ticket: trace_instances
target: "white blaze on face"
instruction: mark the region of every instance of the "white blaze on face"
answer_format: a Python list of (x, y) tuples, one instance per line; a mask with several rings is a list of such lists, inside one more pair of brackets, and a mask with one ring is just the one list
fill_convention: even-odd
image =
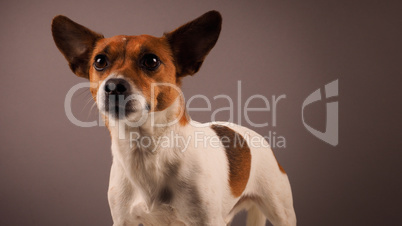
[[(139, 89), (122, 75), (111, 74), (105, 79), (102, 82), (98, 88), (97, 97), (96, 103), (100, 111), (103, 115), (107, 116), (109, 120), (113, 120), (113, 121), (117, 120), (130, 122), (134, 122), (143, 121), (144, 115), (147, 115), (149, 109), (147, 107), (147, 102), (145, 98)], [(125, 109), (126, 114), (123, 114), (123, 117), (117, 118), (115, 113), (109, 111), (108, 106), (110, 104), (109, 99), (105, 91), (105, 85), (110, 78), (116, 78), (125, 79), (129, 83), (130, 87), (130, 92), (127, 97), (123, 98), (118, 98), (117, 103), (120, 106)], [(114, 106), (111, 106), (110, 109), (114, 109)]]

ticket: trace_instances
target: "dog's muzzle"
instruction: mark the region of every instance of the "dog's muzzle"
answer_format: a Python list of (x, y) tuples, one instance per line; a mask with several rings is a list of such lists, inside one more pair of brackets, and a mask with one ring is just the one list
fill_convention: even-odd
[(131, 87), (129, 83), (124, 79), (118, 78), (114, 78), (106, 81), (104, 86), (105, 102), (105, 110), (110, 114), (116, 118), (122, 118), (135, 111), (135, 108), (133, 108), (132, 103), (133, 99), (130, 98), (131, 92)]
[(96, 101), (99, 109), (102, 114), (111, 119), (125, 120), (132, 121), (137, 121), (139, 120), (150, 111), (150, 106), (140, 90), (136, 88), (134, 84), (132, 84), (124, 78), (115, 78), (115, 77), (103, 81), (99, 88)]

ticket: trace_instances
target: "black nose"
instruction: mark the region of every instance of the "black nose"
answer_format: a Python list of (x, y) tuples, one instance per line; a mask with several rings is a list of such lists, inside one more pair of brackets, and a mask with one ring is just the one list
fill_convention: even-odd
[(116, 79), (109, 79), (106, 83), (104, 89), (107, 94), (112, 95), (124, 95), (128, 93), (130, 87), (128, 82), (124, 79), (114, 78)]

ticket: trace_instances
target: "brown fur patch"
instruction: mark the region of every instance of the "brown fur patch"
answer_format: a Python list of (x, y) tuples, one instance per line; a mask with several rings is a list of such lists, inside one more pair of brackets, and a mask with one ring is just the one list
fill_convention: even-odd
[(274, 156), (274, 157), (277, 163), (279, 168), (282, 173), (286, 174), (285, 170), (284, 169), (279, 163), (275, 155)]
[(243, 192), (247, 185), (250, 173), (251, 163), (251, 153), (246, 141), (242, 136), (231, 129), (225, 126), (217, 125), (211, 125), (211, 127), (219, 137), (221, 142), (226, 150), (226, 154), (228, 159), (229, 167), (229, 183), (232, 193), (235, 197), (239, 197)]
[(183, 98), (181, 98), (180, 101), (180, 109), (178, 113), (177, 118), (180, 117), (179, 122), (179, 123), (181, 126), (185, 126), (185, 125), (189, 124), (190, 117), (189, 116), (187, 112), (185, 107), (185, 103)]
[[(92, 55), (90, 65), (92, 64), (96, 55), (101, 54), (106, 55), (110, 65), (103, 71), (96, 71), (91, 65), (90, 70), (90, 81), (100, 84), (110, 73), (122, 75), (140, 90), (150, 105), (152, 111), (161, 111), (170, 106), (179, 95), (179, 92), (175, 90), (172, 86), (178, 86), (176, 79), (176, 72), (170, 47), (165, 37), (159, 38), (147, 35), (135, 36), (125, 36), (121, 35), (103, 39), (98, 41)], [(148, 71), (140, 67), (141, 58), (146, 54), (155, 54), (161, 60), (161, 64), (157, 70), (153, 71)], [(94, 98), (96, 97), (97, 87), (94, 87), (91, 91)], [(171, 85), (154, 85), (163, 83)]]
[(180, 119), (179, 120), (179, 124), (182, 126), (184, 126), (188, 124), (189, 122), (188, 116), (189, 117), (187, 114), (187, 112), (184, 112)]
[(282, 173), (286, 174), (285, 170), (284, 169), (279, 163), (278, 161), (278, 164), (279, 168)]

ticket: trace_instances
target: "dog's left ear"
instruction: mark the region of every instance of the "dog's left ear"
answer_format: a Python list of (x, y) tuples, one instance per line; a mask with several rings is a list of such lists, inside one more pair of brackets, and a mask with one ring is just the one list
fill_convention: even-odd
[(215, 11), (210, 11), (190, 22), (165, 35), (172, 49), (177, 69), (176, 75), (180, 77), (188, 75), (192, 75), (198, 71), (202, 64), (206, 56), (215, 45), (219, 36), (221, 29), (222, 18), (219, 12)]

